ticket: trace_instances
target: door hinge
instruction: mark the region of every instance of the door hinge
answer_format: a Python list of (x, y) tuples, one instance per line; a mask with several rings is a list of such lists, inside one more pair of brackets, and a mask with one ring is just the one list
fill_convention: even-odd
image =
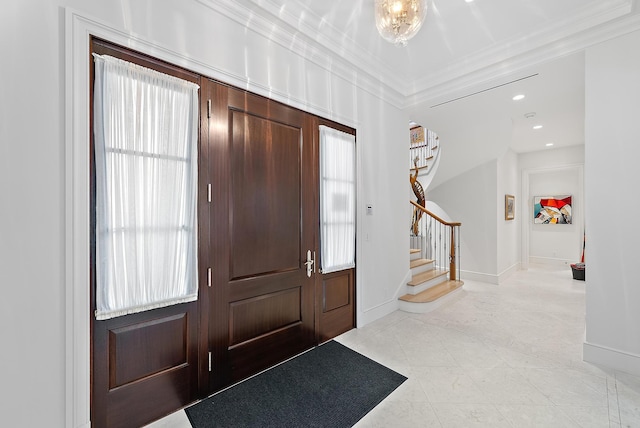
[(212, 104), (211, 99), (208, 99), (207, 102), (207, 118), (211, 118), (211, 110)]
[(210, 350), (208, 353), (208, 369), (210, 373), (212, 370), (212, 353)]
[(208, 268), (207, 275), (207, 283), (208, 287), (211, 287), (212, 285), (212, 268)]
[(210, 204), (212, 201), (212, 187), (210, 183), (207, 186), (207, 199)]

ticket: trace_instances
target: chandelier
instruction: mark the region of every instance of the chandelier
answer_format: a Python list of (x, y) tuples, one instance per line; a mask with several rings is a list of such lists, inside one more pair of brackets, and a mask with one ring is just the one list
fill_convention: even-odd
[(427, 8), (427, 0), (375, 0), (375, 10), (376, 26), (381, 36), (386, 40), (399, 46), (406, 46), (408, 41), (419, 31), (426, 16)]

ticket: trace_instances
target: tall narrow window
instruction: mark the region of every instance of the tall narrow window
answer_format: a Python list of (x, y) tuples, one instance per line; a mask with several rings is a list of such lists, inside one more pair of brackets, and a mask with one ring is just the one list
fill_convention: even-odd
[(94, 117), (96, 196), (96, 319), (100, 320), (184, 302), (196, 300), (198, 287), (197, 264), (197, 152), (198, 88), (196, 84), (112, 57), (95, 55)]
[(320, 182), (321, 258), (321, 270), (323, 274), (355, 267), (356, 185), (355, 136), (326, 126), (320, 126)]

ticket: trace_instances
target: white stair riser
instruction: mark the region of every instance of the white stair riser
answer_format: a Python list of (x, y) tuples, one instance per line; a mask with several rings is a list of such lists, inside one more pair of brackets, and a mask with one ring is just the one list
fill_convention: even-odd
[(421, 252), (418, 252), (414, 253), (410, 253), (410, 261), (416, 260), (422, 258)]
[(415, 295), (432, 287), (439, 284), (449, 280), (448, 275), (442, 275), (435, 278), (429, 280), (418, 285), (414, 286), (407, 285), (407, 294)]
[(412, 276), (416, 276), (416, 275), (433, 269), (434, 267), (434, 262), (432, 261), (428, 263), (426, 263), (426, 264), (411, 268), (411, 270)]

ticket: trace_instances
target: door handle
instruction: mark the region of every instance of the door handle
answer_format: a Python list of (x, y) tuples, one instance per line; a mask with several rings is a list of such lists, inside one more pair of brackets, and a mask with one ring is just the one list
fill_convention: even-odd
[(314, 270), (314, 261), (315, 251), (312, 257), (312, 251), (308, 249), (307, 254), (307, 260), (304, 264), (306, 265), (307, 275), (309, 277), (311, 277), (312, 273)]

